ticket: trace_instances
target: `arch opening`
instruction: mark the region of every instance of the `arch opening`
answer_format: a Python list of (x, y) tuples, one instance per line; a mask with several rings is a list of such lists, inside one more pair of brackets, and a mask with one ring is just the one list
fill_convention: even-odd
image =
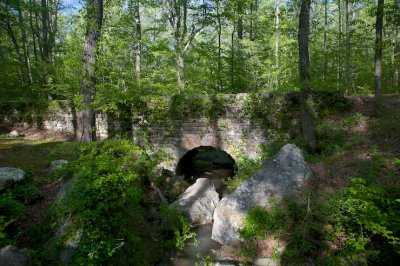
[(186, 181), (190, 183), (194, 183), (196, 179), (205, 175), (216, 174), (218, 171), (221, 175), (221, 171), (225, 177), (233, 176), (235, 171), (235, 160), (226, 152), (220, 149), (210, 146), (200, 146), (187, 152), (179, 161), (176, 170), (176, 175), (183, 175)]

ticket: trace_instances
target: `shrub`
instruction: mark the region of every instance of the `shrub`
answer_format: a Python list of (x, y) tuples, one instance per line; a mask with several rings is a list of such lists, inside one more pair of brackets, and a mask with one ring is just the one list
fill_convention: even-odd
[(172, 248), (177, 250), (181, 252), (183, 251), (187, 241), (195, 237), (197, 235), (192, 231), (192, 227), (189, 223), (188, 219), (182, 215), (182, 214), (178, 209), (172, 208), (166, 203), (162, 204), (160, 212), (162, 219), (161, 229), (166, 239), (165, 244), (165, 248)]
[(80, 150), (82, 154), (78, 160), (72, 163), (73, 183), (60, 205), (60, 212), (65, 215), (72, 214), (74, 223), (67, 237), (75, 236), (80, 231), (80, 239), (75, 261), (82, 265), (95, 264), (124, 263), (132, 265), (143, 264), (140, 245), (141, 240), (137, 235), (135, 229), (143, 219), (143, 210), (140, 205), (144, 190), (144, 186), (154, 165), (154, 163), (142, 149), (125, 140), (109, 140), (103, 142), (93, 143), (82, 146)]
[(0, 246), (4, 246), (12, 243), (12, 241), (9, 237), (9, 228), (12, 227), (13, 223), (18, 220), (18, 219), (22, 213), (23, 209), (23, 205), (14, 199), (13, 195), (9, 191), (4, 193), (0, 194)]

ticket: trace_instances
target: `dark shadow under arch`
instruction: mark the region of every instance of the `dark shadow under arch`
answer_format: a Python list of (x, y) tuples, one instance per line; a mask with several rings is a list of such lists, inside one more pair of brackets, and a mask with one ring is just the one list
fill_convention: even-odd
[(201, 175), (206, 172), (210, 172), (214, 170), (221, 169), (225, 169), (232, 170), (233, 174), (235, 167), (235, 160), (226, 152), (220, 149), (210, 146), (200, 146), (187, 152), (179, 161), (176, 170), (176, 175), (183, 175), (187, 181), (194, 181), (196, 177)]

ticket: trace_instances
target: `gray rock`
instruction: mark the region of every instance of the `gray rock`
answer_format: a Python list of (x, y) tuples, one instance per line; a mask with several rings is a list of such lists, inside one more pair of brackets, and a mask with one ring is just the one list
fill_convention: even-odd
[(275, 260), (271, 258), (256, 258), (254, 262), (253, 263), (254, 266), (277, 266), (278, 264), (279, 263)]
[(195, 225), (200, 225), (212, 223), (213, 216), (214, 210), (217, 205), (219, 200), (219, 196), (211, 180), (204, 178), (197, 179), (195, 184), (186, 189), (186, 191), (182, 194), (180, 196), (178, 200), (171, 204), (171, 206), (176, 207), (182, 211), (188, 217), (190, 222)]
[(59, 160), (55, 160), (51, 161), (50, 166), (51, 170), (52, 170), (60, 169), (65, 167), (70, 163), (68, 162), (70, 161), (61, 159)]
[(8, 180), (13, 180), (11, 181), (17, 182), (21, 181), (25, 178), (26, 172), (19, 168), (5, 167), (0, 167), (0, 190), (2, 190)]
[(24, 135), (19, 133), (18, 131), (14, 130), (9, 133), (8, 134), (9, 137), (17, 137), (24, 136)]
[(224, 245), (232, 245), (239, 244), (241, 240), (237, 231), (243, 227), (243, 220), (246, 216), (249, 210), (257, 206), (265, 207), (268, 211), (270, 207), (270, 199), (282, 199), (283, 196), (291, 196), (300, 188), (311, 175), (311, 169), (305, 161), (300, 149), (293, 145), (287, 144), (274, 156), (265, 162), (262, 169), (254, 173), (251, 177), (244, 181), (229, 195), (220, 201), (214, 213), (214, 221), (212, 233), (212, 239)]
[(0, 265), (11, 266), (23, 266), (28, 264), (30, 257), (29, 253), (26, 252), (17, 248), (17, 247), (10, 245), (3, 247), (0, 251)]

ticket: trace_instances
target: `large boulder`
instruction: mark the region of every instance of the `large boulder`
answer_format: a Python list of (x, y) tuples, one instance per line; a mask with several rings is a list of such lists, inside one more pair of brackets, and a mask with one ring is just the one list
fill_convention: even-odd
[(206, 178), (198, 178), (195, 184), (186, 189), (184, 193), (180, 195), (178, 200), (171, 204), (172, 207), (176, 207), (182, 211), (189, 219), (190, 222), (194, 225), (199, 225), (208, 224), (212, 223), (214, 211), (219, 201), (219, 196), (215, 189), (212, 181)]
[(221, 200), (215, 210), (214, 215), (214, 221), (212, 233), (212, 239), (224, 245), (233, 245), (238, 244), (241, 240), (237, 230), (243, 227), (243, 220), (246, 216), (249, 210), (257, 206), (262, 206), (268, 210), (270, 207), (270, 199), (281, 199), (285, 196), (291, 196), (300, 188), (311, 175), (311, 169), (305, 161), (300, 149), (293, 145), (287, 144), (274, 156), (265, 162), (262, 169), (256, 172), (249, 178), (241, 183), (232, 193)]
[(0, 251), (0, 265), (19, 266), (23, 266), (28, 264), (30, 257), (29, 253), (26, 252), (17, 248), (17, 247), (10, 245), (3, 247)]
[(20, 168), (4, 167), (0, 167), (0, 189), (1, 191), (4, 187), (7, 181), (11, 180), (15, 182), (17, 182), (22, 181), (25, 177), (26, 173), (21, 169)]

